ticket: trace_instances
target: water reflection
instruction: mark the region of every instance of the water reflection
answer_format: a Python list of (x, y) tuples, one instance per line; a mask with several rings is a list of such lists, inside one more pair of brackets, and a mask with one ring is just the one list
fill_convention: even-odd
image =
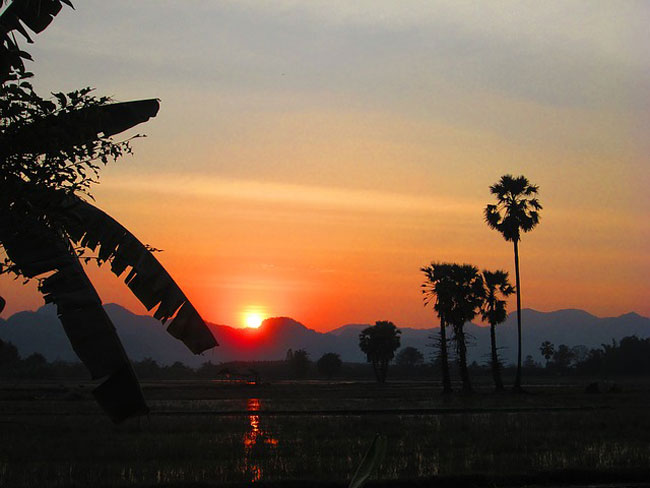
[[(249, 430), (244, 434), (243, 441), (245, 452), (246, 470), (250, 475), (251, 481), (255, 482), (261, 479), (263, 473), (260, 465), (256, 462), (258, 458), (263, 458), (264, 452), (268, 447), (273, 448), (278, 445), (278, 440), (272, 436), (271, 432), (262, 429), (260, 425), (260, 416), (253, 414), (249, 416)], [(261, 410), (261, 401), (255, 397), (247, 400), (247, 410), (252, 412)]]

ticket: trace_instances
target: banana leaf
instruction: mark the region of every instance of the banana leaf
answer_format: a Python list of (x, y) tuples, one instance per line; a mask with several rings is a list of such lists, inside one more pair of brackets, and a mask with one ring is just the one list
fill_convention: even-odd
[(83, 247), (97, 252), (100, 264), (106, 261), (110, 262), (112, 272), (117, 276), (121, 276), (130, 268), (125, 277), (125, 282), (134, 295), (149, 311), (155, 308), (154, 317), (164, 323), (170, 318), (174, 317), (167, 329), (170, 334), (183, 342), (195, 355), (218, 345), (210, 330), (186, 296), (148, 248), (124, 227), (107, 214), (98, 208), (76, 196), (66, 196), (66, 201), (62, 205), (62, 225), (72, 241)]
[(74, 8), (72, 4), (69, 0), (13, 0), (0, 16), (0, 27), (4, 33), (14, 30), (18, 31), (26, 38), (29, 43), (33, 42), (21, 24), (25, 24), (30, 30), (36, 33), (42, 32), (52, 21), (62, 8), (62, 3)]
[[(29, 43), (33, 42), (26, 28), (33, 32), (40, 33), (49, 25), (62, 8), (62, 3), (74, 8), (70, 0), (13, 0), (4, 10), (0, 16), (0, 82), (6, 81), (9, 77), (12, 70), (24, 71), (23, 59), (31, 59), (28, 54), (20, 51), (11, 33), (15, 31), (19, 32)], [(0, 6), (10, 2), (0, 0)]]
[(76, 146), (96, 141), (100, 136), (109, 137), (144, 122), (157, 115), (160, 105), (157, 99), (142, 100), (116, 103), (99, 106), (87, 107), (68, 112), (60, 112), (43, 117), (28, 125), (6, 131), (0, 139), (0, 157), (7, 157), (17, 154), (29, 154), (36, 155), (54, 151), (60, 151)]
[[(59, 318), (75, 352), (90, 372), (93, 379), (107, 378), (94, 392), (99, 404), (116, 423), (128, 417), (147, 413), (148, 409), (135, 374), (114, 327), (104, 309), (100, 299), (65, 236), (37, 219), (27, 220), (23, 219), (18, 225), (0, 226), (0, 240), (8, 256), (24, 276), (31, 277), (50, 272), (40, 283), (39, 288), (44, 295), (45, 301), (56, 305)], [(117, 398), (111, 398), (106, 392), (116, 390), (116, 385), (122, 385)]]

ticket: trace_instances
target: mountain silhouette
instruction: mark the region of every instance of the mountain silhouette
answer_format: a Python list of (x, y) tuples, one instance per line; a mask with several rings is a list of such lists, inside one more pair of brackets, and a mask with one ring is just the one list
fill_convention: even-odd
[[(208, 324), (221, 346), (198, 356), (194, 355), (179, 341), (170, 336), (158, 321), (148, 316), (137, 315), (116, 304), (106, 304), (105, 309), (113, 322), (130, 358), (135, 361), (149, 357), (164, 365), (179, 361), (194, 367), (206, 361), (217, 363), (234, 360), (284, 360), (288, 349), (305, 349), (314, 361), (327, 352), (339, 353), (344, 361), (363, 362), (365, 358), (358, 346), (358, 334), (370, 324), (348, 324), (326, 333), (317, 332), (288, 317), (275, 317), (264, 320), (259, 329), (239, 328), (217, 324)], [(631, 312), (617, 317), (600, 318), (581, 310), (571, 309), (546, 312), (524, 309), (523, 314), (523, 356), (532, 355), (535, 360), (543, 361), (539, 349), (541, 342), (548, 340), (555, 344), (582, 345), (592, 348), (632, 335), (644, 338), (650, 337), (650, 319)], [(37, 351), (50, 360), (78, 361), (52, 306), (44, 306), (38, 310), (18, 312), (5, 320), (0, 320), (0, 339), (12, 342), (23, 358)], [(507, 363), (514, 362), (516, 353), (516, 314), (510, 314), (505, 322), (497, 328), (497, 338), (503, 360)], [(470, 338), (469, 361), (487, 362), (489, 350), (489, 329), (468, 323), (466, 329)], [(433, 342), (430, 337), (439, 333), (437, 328), (423, 329), (401, 327), (401, 347), (415, 346), (428, 358), (433, 352), (427, 345)]]

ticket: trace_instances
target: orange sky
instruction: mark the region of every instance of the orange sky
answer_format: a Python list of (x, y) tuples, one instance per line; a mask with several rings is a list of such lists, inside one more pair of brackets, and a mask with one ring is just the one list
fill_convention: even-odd
[[(648, 103), (650, 62), (641, 46), (647, 46), (647, 8), (641, 4), (566, 2), (505, 6), (415, 2), (409, 9), (387, 2), (313, 2), (306, 5), (285, 1), (270, 6), (244, 2), (219, 5), (199, 1), (186, 11), (153, 2), (119, 2), (123, 9), (93, 1), (62, 13), (31, 49), (38, 86), (43, 93), (92, 85), (123, 100), (156, 96), (163, 100), (159, 116), (137, 130), (149, 136), (135, 142), (135, 155), (105, 168), (94, 194), (98, 205), (130, 229), (142, 241), (165, 250), (159, 258), (208, 321), (244, 326), (243, 311), (252, 306), (269, 316), (287, 315), (321, 331), (345, 324), (391, 320), (399, 326), (429, 327), (434, 323), (431, 311), (422, 308), (419, 268), (434, 260), (468, 262), (483, 268), (513, 270), (511, 246), (483, 223), (482, 210), (490, 200), (489, 188), (503, 173), (523, 174), (541, 187), (542, 223), (521, 244), (523, 306), (543, 310), (580, 307), (600, 316), (635, 312), (650, 316), (649, 195)], [(18, 310), (41, 306), (33, 285), (24, 286), (1, 277), (0, 292), (9, 302), (2, 318)], [(144, 311), (108, 271), (89, 270), (103, 299)]]

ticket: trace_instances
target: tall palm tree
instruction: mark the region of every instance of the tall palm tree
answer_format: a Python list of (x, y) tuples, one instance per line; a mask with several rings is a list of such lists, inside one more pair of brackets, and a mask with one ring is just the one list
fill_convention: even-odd
[(521, 288), (519, 266), (519, 254), (518, 245), (522, 233), (528, 232), (535, 228), (540, 220), (540, 211), (542, 207), (536, 197), (539, 189), (537, 185), (532, 185), (524, 175), (516, 177), (508, 174), (501, 177), (499, 181), (490, 187), (490, 192), (496, 197), (497, 203), (487, 205), (484, 211), (485, 221), (489, 227), (500, 232), (507, 241), (513, 242), (515, 262), (518, 339), (517, 369), (514, 387), (515, 391), (522, 392), (521, 381), (522, 353), (521, 314)]
[(377, 321), (374, 326), (365, 328), (359, 335), (359, 348), (366, 354), (368, 362), (372, 363), (374, 372), (379, 383), (383, 383), (386, 381), (388, 366), (389, 362), (393, 359), (395, 351), (400, 347), (400, 336), (401, 332), (391, 321)]
[(464, 391), (471, 392), (472, 388), (467, 366), (467, 342), (464, 329), (464, 325), (474, 319), (479, 312), (483, 299), (483, 287), (482, 278), (475, 266), (467, 264), (460, 265), (453, 264), (451, 270), (453, 297), (452, 305), (448, 316), (454, 331), (454, 341), (458, 358), (459, 369)]
[(449, 263), (433, 263), (429, 266), (420, 268), (425, 275), (426, 281), (421, 285), (424, 296), (424, 302), (425, 306), (433, 302), (433, 307), (440, 321), (440, 336), (437, 344), (439, 352), (439, 357), (442, 377), (443, 393), (447, 394), (452, 392), (451, 382), (449, 368), (449, 357), (447, 345), (446, 328), (450, 323), (448, 317), (451, 309), (453, 298), (453, 292), (451, 280), (451, 270), (453, 265)]
[(497, 351), (495, 326), (505, 321), (507, 316), (506, 301), (503, 299), (514, 293), (514, 289), (508, 281), (508, 273), (502, 270), (492, 271), (484, 270), (482, 273), (484, 288), (484, 297), (481, 309), (482, 319), (490, 324), (491, 352), (491, 367), (496, 391), (503, 391), (504, 389), (500, 371), (500, 364)]
[(0, 245), (7, 256), (0, 265), (0, 273), (9, 272), (28, 279), (37, 278), (46, 302), (55, 304), (59, 318), (75, 352), (90, 371), (92, 378), (106, 378), (93, 392), (97, 401), (116, 422), (148, 411), (136, 376), (116, 332), (80, 262), (84, 250), (98, 253), (92, 257), (99, 264), (108, 263), (118, 277), (126, 273), (125, 283), (149, 311), (155, 308), (154, 317), (164, 322), (172, 318), (167, 331), (182, 341), (196, 354), (218, 345), (211, 332), (191, 303), (146, 246), (116, 221), (84, 198), (98, 172), (99, 164), (131, 152), (129, 141), (116, 142), (111, 137), (156, 116), (159, 108), (158, 99), (121, 103), (110, 103), (110, 99), (91, 96), (90, 89), (55, 94), (55, 101), (41, 99), (27, 81), (23, 61), (30, 56), (19, 49), (12, 31), (17, 31), (31, 42), (26, 27), (37, 33), (45, 29), (62, 7), (61, 2), (71, 5), (67, 0), (15, 0), (11, 3), (0, 0), (0, 6), (7, 5), (0, 13)]

